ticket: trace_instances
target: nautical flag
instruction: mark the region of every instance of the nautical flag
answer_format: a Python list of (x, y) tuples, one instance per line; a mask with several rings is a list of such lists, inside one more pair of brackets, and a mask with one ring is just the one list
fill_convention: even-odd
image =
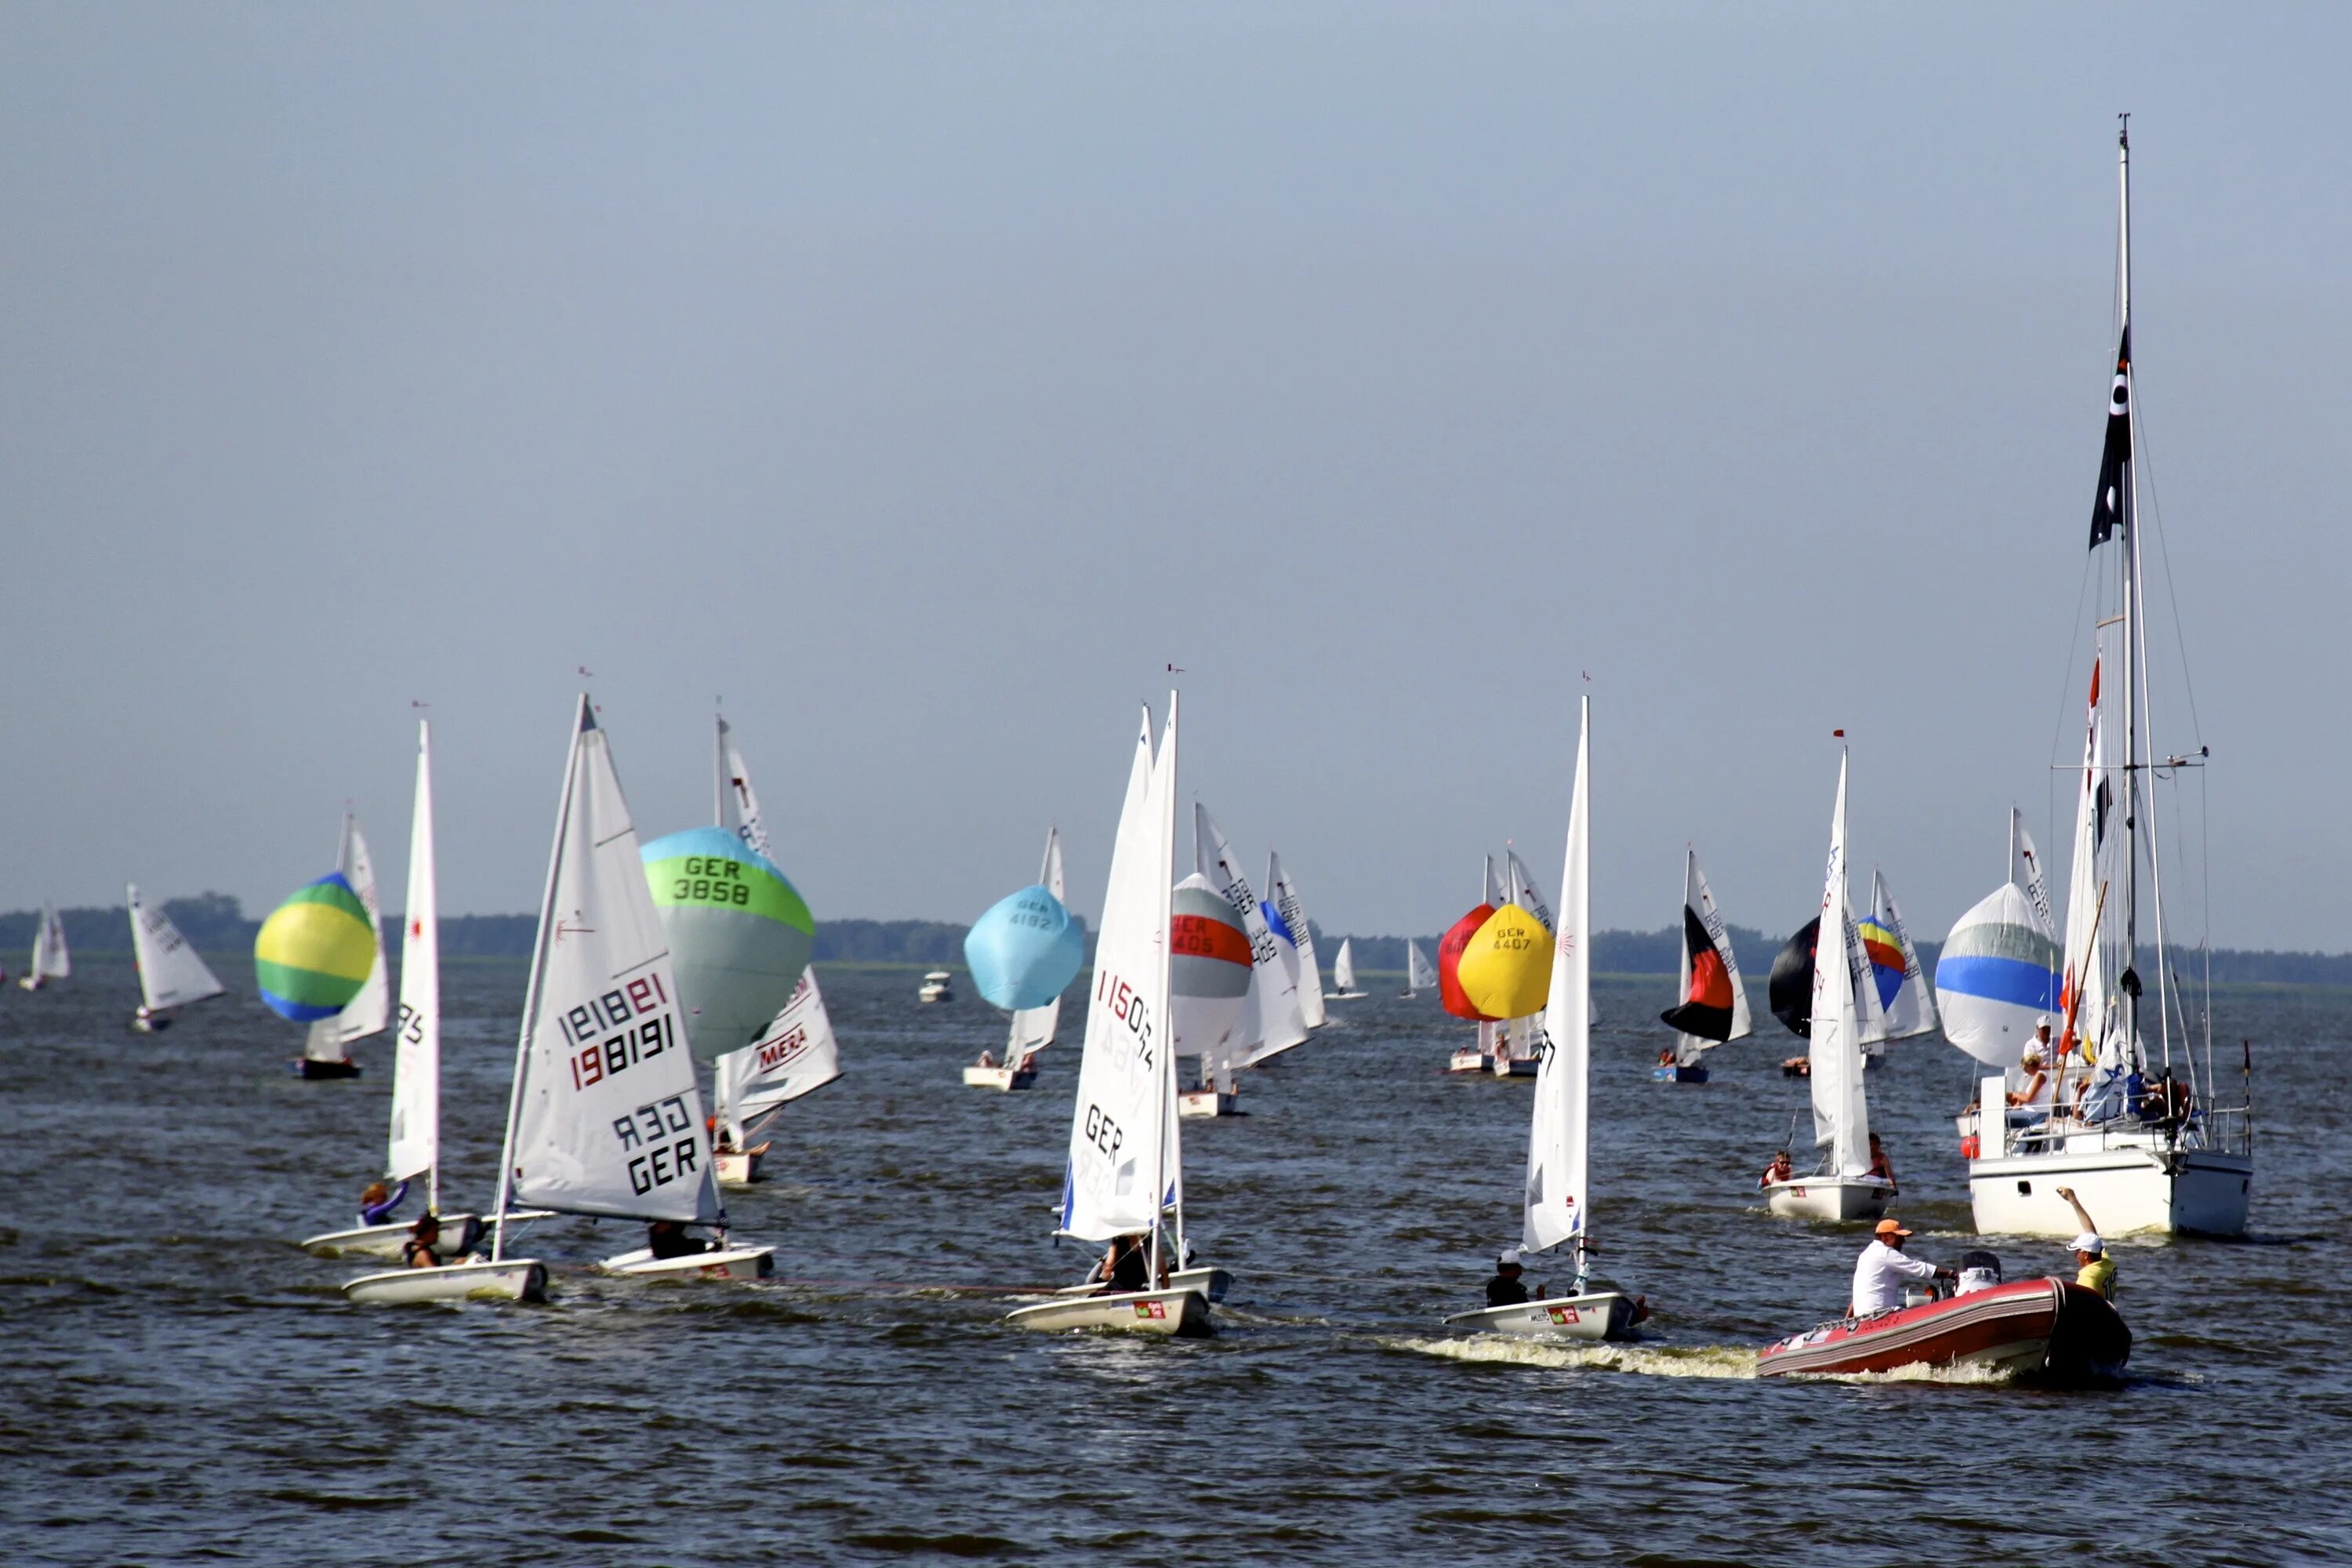
[(2124, 523), (2124, 493), (2131, 456), (2131, 429), (2129, 409), (2129, 330), (2126, 324), (2122, 334), (2112, 388), (2107, 424), (2089, 542), (2093, 549), (2104, 542)]

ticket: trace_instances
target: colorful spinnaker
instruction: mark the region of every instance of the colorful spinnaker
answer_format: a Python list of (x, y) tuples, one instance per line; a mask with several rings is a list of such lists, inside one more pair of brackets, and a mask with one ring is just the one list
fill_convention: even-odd
[(1084, 963), (1084, 934), (1061, 900), (1041, 883), (1012, 892), (987, 910), (968, 931), (962, 948), (976, 988), (989, 1003), (1008, 1012), (1038, 1007), (1059, 997)]
[(1728, 931), (1692, 849), (1686, 849), (1683, 951), (1681, 967), (1683, 1002), (1661, 1014), (1662, 1019), (1684, 1037), (1677, 1048), (1677, 1061), (1690, 1066), (1707, 1047), (1747, 1036), (1752, 1028), (1749, 1008)]
[(1980, 1063), (2003, 1069), (2017, 1066), (2025, 1043), (2033, 1038), (2038, 1018), (2059, 1015), (2061, 968), (2057, 943), (2042, 927), (2029, 895), (2013, 883), (2004, 883), (1963, 914), (1948, 934), (1938, 959), (1935, 980), (1946, 1038)]
[(1493, 902), (1483, 902), (1464, 915), (1445, 932), (1439, 944), (1438, 980), (1444, 1010), (1457, 1017), (1481, 1022), (1492, 1021), (1500, 1016), (1482, 1012), (1463, 989), (1459, 975), (1459, 965), (1465, 949), (1496, 911)]
[(1252, 981), (1252, 946), (1240, 917), (1203, 876), (1196, 872), (1175, 884), (1170, 901), (1169, 1009), (1175, 1055), (1203, 1057), (1205, 1070), (1223, 1062), (1244, 1019)]
[(1868, 977), (1879, 1014), (1877, 1026), (1864, 1033), (1864, 1044), (1877, 1047), (1876, 1054), (1883, 1054), (1884, 1043), (1932, 1033), (1940, 1026), (1933, 994), (1899, 910), (1883, 874), (1874, 869), (1871, 912), (1854, 922), (1871, 971)]
[(1541, 1012), (1549, 990), (1553, 953), (1552, 932), (1536, 914), (1514, 903), (1505, 903), (1463, 945), (1456, 967), (1460, 987), (1470, 1004), (1486, 1016), (1508, 1019), (1524, 1017)]
[(770, 1023), (792, 998), (814, 949), (814, 921), (804, 901), (780, 869), (733, 832), (715, 826), (676, 832), (644, 845), (640, 852), (645, 874), (669, 946), (693, 1056), (706, 1063), (761, 1039)]
[(360, 994), (378, 960), (378, 935), (368, 910), (343, 875), (336, 871), (305, 885), (271, 913), (259, 930), (255, 947), (257, 983), (265, 1004), (289, 1020), (307, 1023), (336, 1015)]

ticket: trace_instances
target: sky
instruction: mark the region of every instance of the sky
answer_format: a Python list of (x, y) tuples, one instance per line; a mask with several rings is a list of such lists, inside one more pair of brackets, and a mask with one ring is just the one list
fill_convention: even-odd
[(1276, 845), (1327, 930), (1434, 932), (1475, 900), (1480, 855), (1513, 839), (1556, 893), (1580, 695), (1593, 700), (1594, 918), (1605, 928), (1668, 924), (1691, 842), (1733, 921), (1786, 931), (1815, 909), (1842, 727), (1853, 749), (1853, 860), (1884, 868), (1916, 932), (1935, 936), (2003, 877), (2011, 803), (2062, 863), (2085, 650), (2084, 547), (2114, 346), (2115, 114), (2133, 112), (2135, 321), (2159, 747), (2211, 746), (2202, 816), (2166, 841), (2176, 934), (2233, 946), (2352, 949), (2341, 600), (2346, 587), (2347, 123), (2337, 106), (2352, 15), (2336, 7), (1418, 5), (82, 5), (0, 7), (0, 907), (226, 890), (258, 910), (329, 867), (347, 800), (400, 887), (419, 700), (434, 718), (442, 903), (452, 913), (535, 908), (583, 667), (645, 837), (708, 820), (712, 705), (722, 700), (768, 804), (781, 862), (820, 917), (969, 919), (1032, 876), (1048, 824), (1065, 832), (1073, 907), (1097, 911), (1139, 703), (1182, 685), (1183, 780), (1247, 857)]

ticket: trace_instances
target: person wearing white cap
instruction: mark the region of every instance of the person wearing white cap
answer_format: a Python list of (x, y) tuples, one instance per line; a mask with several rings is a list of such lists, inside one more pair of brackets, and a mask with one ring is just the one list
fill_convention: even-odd
[(2078, 1265), (2077, 1284), (2097, 1292), (2112, 1301), (2116, 1289), (2116, 1264), (2106, 1256), (2104, 1241), (2090, 1215), (2071, 1187), (2059, 1187), (2056, 1193), (2071, 1205), (2083, 1227), (2070, 1247)]
[(1906, 1280), (1954, 1277), (1950, 1269), (1906, 1255), (1902, 1242), (1913, 1234), (1895, 1219), (1884, 1219), (1877, 1223), (1873, 1240), (1859, 1257), (1854, 1272), (1849, 1315), (1858, 1318), (1902, 1307)]
[(1521, 1254), (1517, 1247), (1505, 1248), (1497, 1258), (1496, 1276), (1486, 1282), (1486, 1300), (1489, 1308), (1523, 1304), (1530, 1299), (1528, 1290), (1522, 1279)]

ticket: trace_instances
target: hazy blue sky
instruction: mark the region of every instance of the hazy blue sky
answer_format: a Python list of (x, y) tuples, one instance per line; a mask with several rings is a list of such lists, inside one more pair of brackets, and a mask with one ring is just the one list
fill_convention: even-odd
[(1138, 700), (1185, 666), (1185, 780), (1251, 855), (1277, 843), (1328, 928), (1436, 931), (1469, 902), (1480, 852), (1511, 836), (1556, 879), (1580, 671), (1595, 698), (1595, 912), (1604, 925), (1665, 924), (1693, 838), (1733, 920), (1786, 931), (1814, 904), (1840, 724), (1853, 740), (1855, 860), (1885, 865), (1915, 926), (1935, 936), (2000, 877), (2009, 804), (2049, 827), (2089, 634), (2074, 618), (2110, 363), (2115, 111), (2134, 110), (2140, 402), (2203, 721), (2159, 688), (2160, 741), (2211, 744), (2212, 920), (2223, 945), (2352, 946), (2345, 693), (2347, 115), (2352, 15), (2340, 8), (1409, 5), (102, 5), (0, 7), (0, 479), (6, 848), (0, 906), (221, 888), (262, 906), (327, 866), (343, 799), (355, 799), (393, 888), (404, 865), (415, 698), (436, 715), (445, 907), (509, 911), (536, 903), (579, 664), (588, 666), (642, 831), (694, 825), (709, 811), (709, 710), (721, 692), (778, 822), (781, 861), (824, 915), (969, 917), (1032, 874), (1045, 824), (1064, 826), (1076, 907), (1097, 909)]

